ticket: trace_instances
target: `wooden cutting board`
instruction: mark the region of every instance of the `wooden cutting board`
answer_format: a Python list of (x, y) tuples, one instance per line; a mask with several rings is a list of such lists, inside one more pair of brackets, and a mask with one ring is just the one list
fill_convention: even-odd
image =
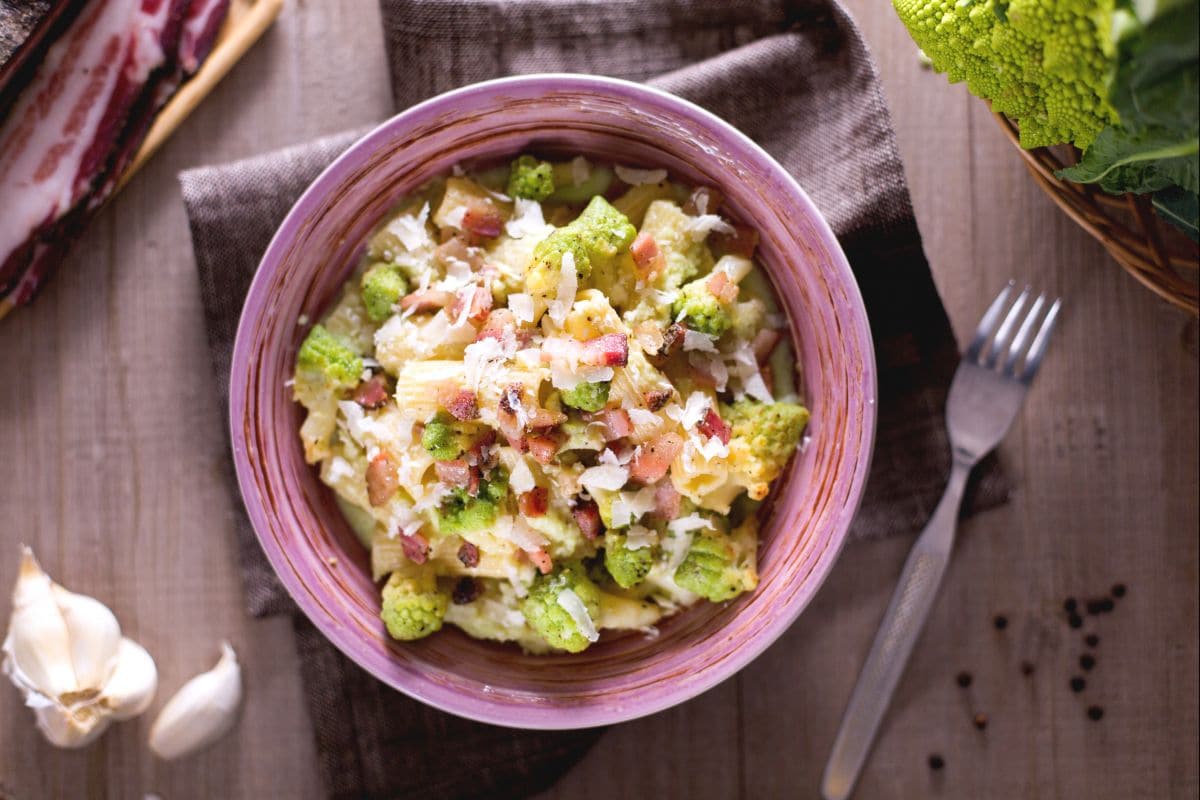
[(245, 53), (262, 35), (281, 11), (285, 0), (231, 0), (230, 7), (213, 49), (197, 73), (178, 90), (156, 118), (137, 154), (118, 182), (117, 192), (155, 152)]

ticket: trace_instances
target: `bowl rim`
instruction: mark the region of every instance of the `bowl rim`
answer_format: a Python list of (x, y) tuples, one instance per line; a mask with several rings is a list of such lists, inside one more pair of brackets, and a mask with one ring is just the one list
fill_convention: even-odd
[(390, 117), (353, 142), (312, 181), (288, 211), (263, 254), (243, 304), (230, 361), (229, 430), (239, 492), (256, 537), (280, 582), (309, 621), (350, 660), (380, 681), (414, 699), (451, 714), (494, 725), (535, 730), (565, 730), (589, 728), (638, 719), (686, 702), (738, 673), (780, 638), (805, 610), (824, 583), (846, 544), (851, 526), (861, 504), (874, 452), (877, 423), (877, 369), (873, 345), (865, 348), (857, 381), (863, 396), (871, 399), (860, 415), (866, 453), (861, 453), (844, 503), (830, 524), (837, 533), (817, 559), (804, 584), (811, 588), (720, 663), (709, 668), (702, 679), (656, 694), (637, 704), (574, 706), (533, 706), (514, 714), (514, 708), (473, 701), (468, 703), (452, 688), (418, 680), (406, 683), (364, 664), (351, 652), (348, 628), (324, 617), (295, 574), (282, 547), (261, 532), (268, 527), (264, 508), (245, 499), (256, 494), (243, 426), (247, 372), (243, 366), (251, 356), (251, 308), (261, 308), (273, 273), (311, 208), (319, 204), (344, 173), (400, 130), (481, 94), (534, 84), (551, 84), (555, 90), (580, 90), (617, 96), (633, 104), (655, 103), (714, 131), (735, 156), (754, 163), (780, 181), (780, 187), (809, 218), (850, 299), (838, 321), (870, 345), (873, 340), (860, 287), (841, 246), (825, 218), (793, 176), (763, 148), (730, 123), (697, 104), (659, 88), (622, 79), (578, 73), (535, 73), (477, 82), (436, 95)]

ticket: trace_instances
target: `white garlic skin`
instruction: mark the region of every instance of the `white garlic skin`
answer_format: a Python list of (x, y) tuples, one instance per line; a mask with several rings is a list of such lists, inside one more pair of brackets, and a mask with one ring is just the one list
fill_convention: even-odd
[(151, 750), (160, 758), (168, 760), (180, 757), (205, 748), (225, 734), (235, 723), (242, 695), (241, 670), (232, 647), (226, 642), (222, 642), (222, 657), (211, 670), (196, 676), (183, 685), (161, 710), (151, 729), (149, 743)]
[(71, 592), (53, 582), (41, 568), (29, 547), (23, 547), (20, 569), (13, 593), (13, 611), (4, 645), (2, 670), (23, 694), (26, 705), (34, 710), (37, 725), (49, 742), (59, 747), (82, 747), (99, 737), (114, 719), (127, 719), (143, 712), (152, 701), (157, 684), (157, 672), (153, 660), (140, 645), (121, 636), (119, 623), (111, 610), (92, 597)]

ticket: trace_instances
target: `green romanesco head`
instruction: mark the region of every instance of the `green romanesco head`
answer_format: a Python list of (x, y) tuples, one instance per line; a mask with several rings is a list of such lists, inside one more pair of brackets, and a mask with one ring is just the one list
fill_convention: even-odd
[(297, 360), (297, 373), (305, 373), (307, 377), (320, 376), (321, 381), (338, 388), (351, 388), (358, 384), (363, 371), (363, 362), (346, 341), (336, 336), (321, 324), (315, 324), (299, 349)]
[(718, 338), (731, 328), (732, 322), (730, 307), (720, 302), (707, 286), (707, 276), (685, 284), (671, 306), (673, 319), (682, 320), (690, 329)]
[(526, 276), (526, 291), (536, 297), (551, 297), (557, 289), (561, 272), (563, 255), (568, 252), (572, 254), (576, 271), (580, 278), (588, 278), (595, 264), (607, 264), (629, 247), (637, 232), (629, 220), (601, 196), (594, 196), (580, 215), (569, 224), (554, 231), (534, 248), (532, 265)]
[(768, 484), (780, 475), (798, 444), (809, 419), (809, 412), (804, 406), (789, 402), (762, 403), (748, 398), (720, 408), (721, 417), (731, 426), (730, 463), (750, 480), (749, 495), (758, 501), (765, 497), (769, 489)]
[(608, 401), (611, 383), (609, 380), (599, 382), (582, 382), (572, 389), (562, 391), (561, 398), (564, 405), (587, 412), (596, 412), (604, 408)]
[(756, 587), (758, 580), (755, 562), (756, 537), (739, 537), (713, 531), (707, 531), (695, 536), (686, 556), (674, 573), (674, 581), (679, 587), (695, 593), (713, 602), (724, 602)]
[(506, 193), (511, 196), (539, 201), (544, 200), (554, 192), (555, 186), (553, 175), (553, 165), (548, 162), (539, 160), (529, 155), (522, 155), (512, 163)]
[(610, 530), (604, 534), (604, 565), (615, 582), (623, 588), (631, 588), (641, 582), (651, 570), (654, 560), (652, 547), (644, 547), (636, 549), (629, 549), (626, 533)]
[(1019, 120), (1021, 145), (1027, 148), (1070, 142), (1085, 150), (1105, 126), (1117, 121), (1117, 114), (1108, 99), (1108, 86), (1115, 71), (1117, 59), (1113, 33), (1115, 0), (1095, 0), (1073, 3), (1044, 0), (1010, 0), (998, 4), (993, 0), (892, 0), (897, 13), (934, 68), (945, 73), (951, 82), (965, 81), (973, 94), (991, 101), (993, 110)]
[(382, 592), (382, 605), (381, 616), (390, 635), (397, 640), (409, 641), (422, 638), (440, 629), (448, 606), (448, 594), (439, 590), (432, 570), (423, 569), (412, 574), (392, 573)]
[(437, 512), (439, 533), (445, 535), (479, 531), (493, 524), (508, 494), (507, 476), (501, 469), (495, 469), (489, 479), (480, 481), (478, 496), (471, 496), (465, 489), (455, 488), (445, 499)]
[(559, 566), (550, 575), (538, 576), (530, 587), (528, 595), (521, 603), (521, 610), (528, 624), (553, 647), (573, 653), (582, 652), (597, 636), (594, 620), (598, 619), (601, 595), (598, 587), (588, 578), (582, 564), (572, 562)]
[(391, 316), (393, 308), (400, 298), (408, 293), (408, 283), (397, 267), (388, 263), (379, 262), (370, 267), (363, 275), (360, 282), (362, 299), (370, 319), (375, 322), (382, 322)]

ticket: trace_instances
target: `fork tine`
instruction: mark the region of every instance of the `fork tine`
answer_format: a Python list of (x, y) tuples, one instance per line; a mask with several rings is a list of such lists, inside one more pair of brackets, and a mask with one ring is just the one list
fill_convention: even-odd
[(1047, 349), (1050, 336), (1055, 325), (1061, 306), (1061, 299), (1056, 299), (1050, 308), (1039, 330), (1030, 347), (1021, 379), (1026, 384), (1032, 383)]
[(1014, 285), (1014, 281), (1010, 281), (989, 307), (982, 318), (977, 328), (974, 336), (964, 355), (964, 359), (977, 362), (984, 346), (992, 333)]
[(987, 368), (994, 368), (1009, 339), (1027, 299), (1030, 293), (1030, 287), (1026, 286), (1020, 295), (1019, 295), (1001, 324), (997, 332), (986, 362)]
[(1045, 293), (1038, 296), (1027, 314), (1011, 344), (1003, 368), (1004, 373), (1010, 376), (1014, 376), (1014, 369), (1017, 362), (1024, 350), (1030, 334), (1045, 303)]

